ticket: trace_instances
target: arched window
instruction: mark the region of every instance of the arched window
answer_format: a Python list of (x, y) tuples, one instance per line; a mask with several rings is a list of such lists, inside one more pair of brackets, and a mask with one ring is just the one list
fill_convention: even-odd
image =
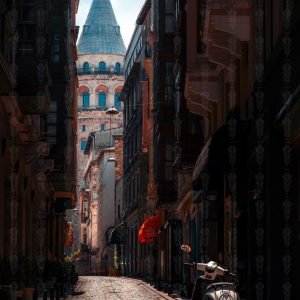
[(88, 61), (87, 63), (86, 61), (83, 65), (83, 72), (89, 72), (90, 70)]
[(86, 130), (86, 125), (82, 125), (82, 132), (85, 132)]
[(104, 131), (105, 129), (105, 124), (102, 123), (100, 126), (100, 131)]
[(98, 102), (100, 107), (106, 107), (106, 93), (102, 92), (99, 93), (99, 97), (98, 101), (99, 100)]
[(121, 71), (121, 67), (120, 63), (116, 63), (115, 66), (115, 73), (119, 74)]
[(119, 109), (121, 108), (121, 101), (120, 103), (119, 98), (120, 94), (119, 93), (115, 93), (114, 98), (114, 106)]
[(84, 92), (82, 95), (83, 107), (89, 107), (89, 100), (90, 96), (88, 92)]
[(86, 140), (82, 140), (81, 143), (81, 150), (84, 151), (86, 146), (87, 141)]
[(105, 61), (104, 63), (103, 61), (99, 63), (99, 71), (101, 72), (105, 72), (106, 70), (106, 66)]

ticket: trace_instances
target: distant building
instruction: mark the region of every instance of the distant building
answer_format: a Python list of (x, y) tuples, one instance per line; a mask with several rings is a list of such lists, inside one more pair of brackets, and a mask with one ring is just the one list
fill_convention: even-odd
[(150, 245), (140, 245), (138, 242), (138, 233), (140, 227), (146, 219), (155, 213), (155, 208), (156, 192), (154, 186), (153, 169), (152, 165), (154, 158), (152, 143), (153, 137), (153, 117), (152, 110), (153, 106), (152, 63), (151, 51), (153, 34), (152, 30), (151, 7), (151, 1), (146, 1), (137, 18), (136, 27), (130, 42), (125, 58), (125, 83), (121, 95), (121, 99), (124, 103), (124, 152), (123, 199), (122, 215), (127, 227), (127, 237), (125, 249), (125, 253), (127, 262), (126, 271), (129, 275), (138, 275), (153, 276), (156, 271), (156, 266), (155, 262), (156, 250)]
[[(86, 167), (88, 163), (88, 157), (84, 153), (89, 137), (92, 132), (104, 132), (112, 128), (120, 128), (123, 124), (123, 105), (119, 100), (119, 96), (123, 86), (123, 63), (125, 51), (124, 43), (113, 10), (110, 0), (93, 0), (77, 46), (78, 52), (77, 72), (79, 80), (77, 118), (78, 125), (77, 129), (78, 145), (77, 143), (78, 163), (78, 193), (86, 188), (84, 182), (84, 176)], [(85, 247), (85, 239), (87, 226), (85, 221), (81, 221), (80, 236), (75, 237), (81, 240), (81, 244)], [(106, 114), (106, 110), (112, 106), (116, 107), (121, 112), (111, 118)]]
[(81, 206), (82, 235), (83, 233), (82, 243), (88, 246), (89, 254), (83, 256), (90, 264), (81, 264), (81, 270), (88, 272), (104, 274), (108, 272), (109, 268), (113, 266), (113, 253), (112, 248), (108, 246), (108, 240), (110, 231), (114, 228), (117, 213), (116, 202), (116, 172), (115, 143), (114, 136), (122, 134), (122, 128), (116, 129), (109, 129), (101, 132), (91, 133), (88, 139), (85, 151), (85, 155), (88, 157), (88, 161), (83, 178), (85, 188), (81, 189), (81, 197), (82, 201)]

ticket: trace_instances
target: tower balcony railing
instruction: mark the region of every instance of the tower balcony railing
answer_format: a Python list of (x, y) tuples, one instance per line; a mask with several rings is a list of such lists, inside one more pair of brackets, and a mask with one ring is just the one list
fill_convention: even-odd
[(124, 69), (117, 70), (116, 71), (114, 67), (107, 68), (104, 70), (100, 70), (99, 68), (95, 68), (91, 67), (89, 69), (79, 68), (77, 68), (77, 75), (81, 75), (96, 74), (113, 75), (124, 75)]
[[(79, 112), (86, 111), (90, 111), (94, 110), (99, 111), (105, 111), (110, 107), (108, 106), (102, 106), (96, 105), (98, 106), (92, 105), (94, 106), (85, 106), (87, 107), (82, 106), (78, 106), (77, 111)], [(123, 111), (123, 107), (117, 107), (118, 111)]]

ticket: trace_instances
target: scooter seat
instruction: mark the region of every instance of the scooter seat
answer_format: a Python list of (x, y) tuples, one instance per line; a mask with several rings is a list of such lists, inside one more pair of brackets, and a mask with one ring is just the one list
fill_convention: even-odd
[(234, 289), (236, 285), (234, 283), (230, 282), (216, 282), (218, 283), (213, 283), (207, 286), (207, 289), (215, 288), (213, 289), (220, 288), (229, 288)]

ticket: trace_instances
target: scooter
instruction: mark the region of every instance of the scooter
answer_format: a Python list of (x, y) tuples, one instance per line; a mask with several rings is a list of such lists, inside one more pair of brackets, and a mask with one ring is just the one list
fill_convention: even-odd
[[(231, 278), (231, 281), (237, 281), (237, 276), (219, 265), (215, 261), (211, 261), (207, 263), (186, 263), (184, 264), (195, 268), (205, 273), (201, 276), (197, 277), (195, 286), (194, 287), (191, 300), (241, 300), (236, 290), (236, 282), (227, 282), (222, 281), (218, 282), (219, 278)], [(182, 245), (181, 248), (185, 253), (191, 253), (191, 248), (187, 245)]]

